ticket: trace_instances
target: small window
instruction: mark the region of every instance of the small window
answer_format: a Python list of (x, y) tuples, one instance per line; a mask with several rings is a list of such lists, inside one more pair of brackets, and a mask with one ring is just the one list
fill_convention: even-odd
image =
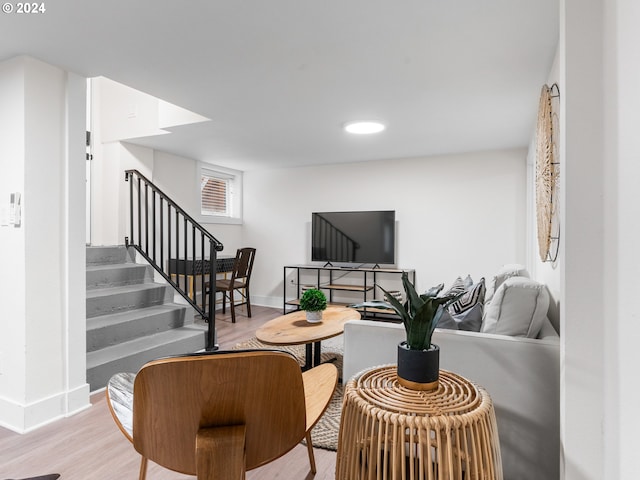
[(203, 164), (200, 169), (200, 201), (202, 221), (205, 223), (239, 223), (241, 219), (242, 191), (242, 172), (225, 169), (211, 165)]
[(229, 184), (228, 179), (224, 179), (209, 175), (203, 173), (201, 179), (201, 215), (216, 215), (229, 216)]

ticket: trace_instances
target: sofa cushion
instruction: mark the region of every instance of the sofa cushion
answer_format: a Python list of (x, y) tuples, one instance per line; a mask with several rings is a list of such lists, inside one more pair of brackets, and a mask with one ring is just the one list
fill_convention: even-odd
[(524, 277), (512, 277), (503, 281), (496, 291), (490, 302), (485, 305), (481, 332), (522, 337), (536, 338), (546, 318), (549, 304), (549, 296), (544, 285)]
[(485, 304), (490, 302), (493, 296), (502, 283), (508, 278), (520, 276), (521, 277), (529, 278), (530, 276), (528, 272), (524, 266), (519, 264), (507, 264), (502, 266), (498, 271), (487, 283), (485, 297)]

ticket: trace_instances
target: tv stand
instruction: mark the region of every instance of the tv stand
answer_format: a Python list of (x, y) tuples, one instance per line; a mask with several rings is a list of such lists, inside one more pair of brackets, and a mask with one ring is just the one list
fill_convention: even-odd
[[(318, 266), (310, 265), (290, 265), (284, 267), (283, 300), (283, 313), (299, 309), (299, 299), (304, 289), (311, 288), (317, 288), (326, 292), (329, 305), (346, 305), (374, 300), (384, 300), (384, 294), (380, 287), (388, 291), (397, 290), (404, 294), (401, 282), (401, 276), (403, 272), (407, 273), (410, 281), (415, 285), (415, 269), (396, 269), (382, 268), (378, 265), (371, 267), (338, 267), (331, 265)], [(367, 307), (360, 310), (363, 317), (382, 317), (388, 319), (399, 319), (392, 311)]]

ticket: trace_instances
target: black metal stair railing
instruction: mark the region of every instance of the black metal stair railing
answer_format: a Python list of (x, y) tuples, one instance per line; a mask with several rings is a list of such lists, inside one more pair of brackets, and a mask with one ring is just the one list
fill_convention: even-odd
[[(129, 182), (130, 207), (129, 237), (125, 237), (125, 246), (134, 248), (170, 284), (183, 296), (186, 300), (208, 323), (206, 350), (215, 350), (215, 288), (210, 288), (207, 295), (203, 284), (215, 285), (217, 253), (223, 250), (223, 245), (180, 207), (149, 180), (136, 170), (126, 170), (124, 180)], [(202, 286), (199, 297), (196, 292), (196, 282), (199, 277)], [(211, 306), (206, 313), (202, 306), (206, 304)], [(205, 295), (209, 296), (205, 304)]]

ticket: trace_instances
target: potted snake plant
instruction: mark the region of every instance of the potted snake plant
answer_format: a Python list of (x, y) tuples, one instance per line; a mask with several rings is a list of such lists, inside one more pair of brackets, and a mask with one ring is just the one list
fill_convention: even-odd
[(322, 321), (322, 312), (327, 308), (327, 300), (325, 295), (320, 289), (311, 288), (304, 291), (300, 299), (300, 309), (305, 311), (307, 323), (318, 323)]
[(442, 296), (438, 296), (444, 285), (443, 284), (433, 287), (423, 294), (419, 295), (416, 291), (414, 285), (409, 281), (407, 273), (402, 272), (402, 283), (407, 298), (404, 303), (393, 295), (380, 287), (384, 294), (386, 301), (376, 300), (353, 305), (354, 308), (368, 307), (385, 309), (394, 311), (402, 320), (406, 333), (406, 341), (401, 342), (397, 347), (398, 363), (397, 371), (398, 381), (401, 385), (414, 390), (432, 390), (438, 388), (439, 366), (439, 346), (432, 344), (432, 335), (447, 306), (459, 298), (463, 294), (449, 294)]

